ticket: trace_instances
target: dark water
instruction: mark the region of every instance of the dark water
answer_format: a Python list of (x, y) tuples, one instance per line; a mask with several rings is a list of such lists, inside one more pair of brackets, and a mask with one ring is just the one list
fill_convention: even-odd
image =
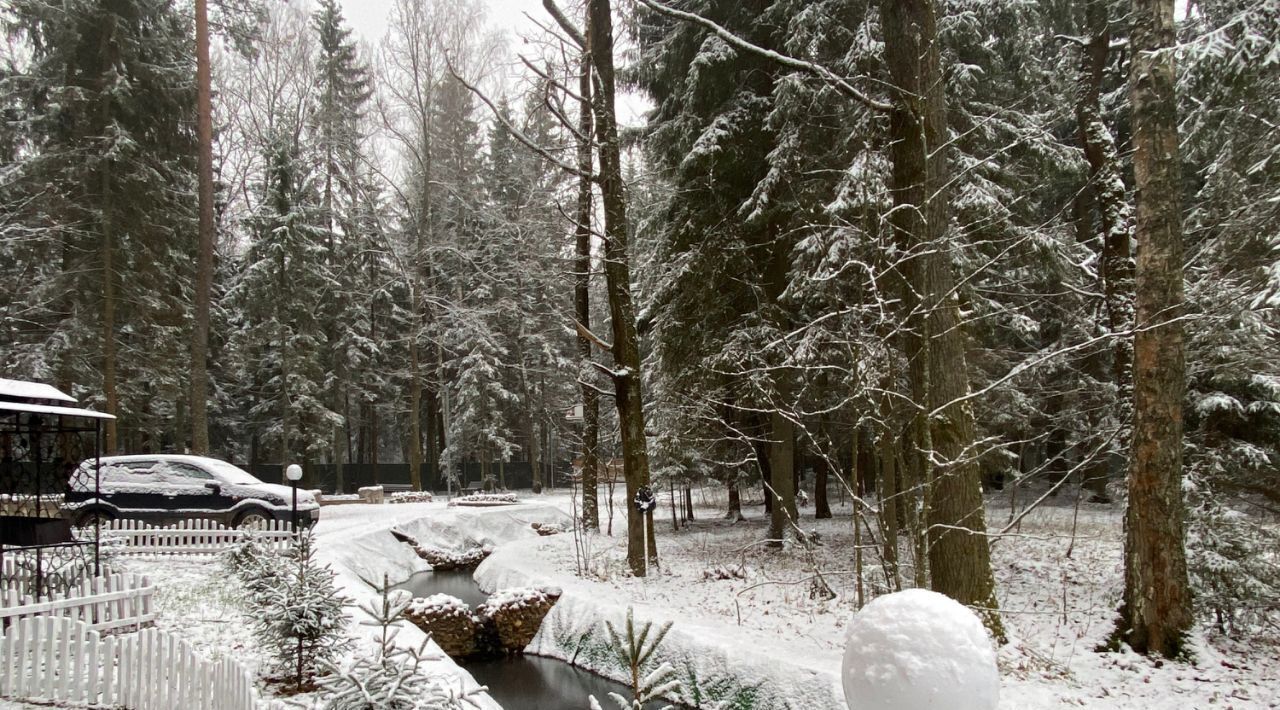
[[(607, 694), (613, 692), (630, 699), (630, 689), (625, 685), (609, 680), (556, 659), (527, 655), (522, 657), (467, 662), (462, 665), (478, 682), (488, 687), (490, 695), (506, 710), (584, 710), (589, 707), (588, 695), (594, 695), (606, 710), (617, 707), (615, 703)], [(645, 705), (646, 710), (658, 710), (668, 703), (652, 702)]]
[(456, 597), (467, 603), (473, 609), (486, 600), (488, 595), (481, 591), (475, 582), (470, 570), (452, 570), (435, 572), (427, 571), (415, 573), (405, 582), (395, 585), (396, 588), (408, 591), (415, 597), (425, 597), (441, 593)]
[[(589, 707), (588, 696), (594, 694), (606, 710), (617, 705), (607, 697), (611, 691), (630, 699), (630, 688), (559, 660), (529, 655), (519, 657), (463, 662), (463, 667), (481, 684), (487, 686), (490, 696), (506, 710), (584, 710)], [(488, 598), (475, 583), (470, 571), (417, 572), (407, 581), (395, 586), (419, 597), (442, 593), (459, 598), (474, 608)], [(658, 710), (668, 704), (660, 702), (645, 704), (646, 710)]]

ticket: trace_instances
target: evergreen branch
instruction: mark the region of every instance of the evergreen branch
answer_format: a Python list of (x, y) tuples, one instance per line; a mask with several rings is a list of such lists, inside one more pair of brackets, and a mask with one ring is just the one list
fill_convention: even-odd
[[(840, 93), (857, 101), (869, 109), (879, 112), (889, 112), (893, 105), (872, 98), (826, 67), (814, 62), (803, 60), (755, 45), (713, 21), (696, 14), (679, 10), (662, 4), (654, 0), (635, 0), (640, 4), (658, 13), (680, 20), (698, 25), (708, 30), (734, 48), (748, 52), (767, 59), (785, 67), (809, 73), (828, 82)], [(550, 0), (543, 0), (548, 4)]]

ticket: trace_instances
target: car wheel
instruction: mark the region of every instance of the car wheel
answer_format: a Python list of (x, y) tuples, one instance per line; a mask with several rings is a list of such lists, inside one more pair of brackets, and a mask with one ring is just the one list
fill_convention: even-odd
[(85, 528), (94, 527), (100, 524), (105, 525), (115, 519), (115, 516), (108, 512), (103, 510), (90, 510), (79, 515), (76, 519), (75, 527)]
[(270, 515), (261, 509), (251, 508), (239, 514), (236, 518), (234, 523), (234, 527), (244, 529), (254, 529), (258, 530), (265, 529), (272, 519)]

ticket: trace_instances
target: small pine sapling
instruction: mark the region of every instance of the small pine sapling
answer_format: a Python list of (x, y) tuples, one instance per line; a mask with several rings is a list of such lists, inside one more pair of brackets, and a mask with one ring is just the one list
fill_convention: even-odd
[(427, 652), (430, 634), (415, 648), (398, 646), (395, 641), (405, 619), (404, 613), (412, 601), (411, 595), (401, 590), (394, 590), (385, 575), (378, 600), (358, 607), (368, 618), (359, 623), (364, 626), (378, 627), (372, 654), (357, 653), (354, 661), (344, 669), (325, 659), (320, 663), (330, 671), (320, 682), (322, 710), (463, 710), (467, 707), (479, 707), (473, 697), (486, 689), (463, 690), (445, 677), (431, 676), (425, 672), (424, 663), (442, 658)]
[(348, 601), (337, 592), (332, 569), (315, 561), (313, 535), (309, 530), (299, 534), (282, 560), (283, 567), (273, 585), (263, 587), (255, 596), (257, 617), (254, 626), (254, 634), (270, 654), (273, 670), (279, 678), (289, 680), (297, 691), (303, 691), (314, 677), (321, 661), (332, 661), (347, 649), (350, 643), (345, 628), (344, 609)]
[(227, 553), (224, 559), (226, 566), (240, 581), (250, 603), (256, 607), (260, 607), (266, 591), (277, 587), (282, 573), (281, 555), (264, 546), (258, 536), (250, 530), (246, 539)]
[[(608, 620), (604, 623), (610, 646), (622, 666), (629, 669), (631, 676), (632, 698), (628, 700), (617, 693), (609, 693), (610, 697), (620, 710), (642, 710), (644, 704), (679, 690), (682, 685), (670, 663), (663, 662), (647, 674), (642, 675), (643, 670), (665, 638), (672, 626), (672, 622), (664, 623), (650, 639), (653, 623), (643, 623), (638, 630), (634, 622), (633, 608), (628, 607), (624, 633), (620, 633)], [(593, 696), (589, 696), (591, 710), (602, 710), (598, 700)], [(662, 710), (671, 710), (671, 706), (666, 706)]]

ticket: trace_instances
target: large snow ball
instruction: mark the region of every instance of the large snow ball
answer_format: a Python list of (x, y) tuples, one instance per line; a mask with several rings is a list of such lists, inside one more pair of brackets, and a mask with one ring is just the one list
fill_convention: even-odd
[(958, 602), (933, 591), (915, 589), (878, 597), (856, 614), (848, 627), (842, 673), (845, 696), (850, 710), (995, 710), (998, 702), (999, 678), (995, 655), (984, 627), (976, 615)]

